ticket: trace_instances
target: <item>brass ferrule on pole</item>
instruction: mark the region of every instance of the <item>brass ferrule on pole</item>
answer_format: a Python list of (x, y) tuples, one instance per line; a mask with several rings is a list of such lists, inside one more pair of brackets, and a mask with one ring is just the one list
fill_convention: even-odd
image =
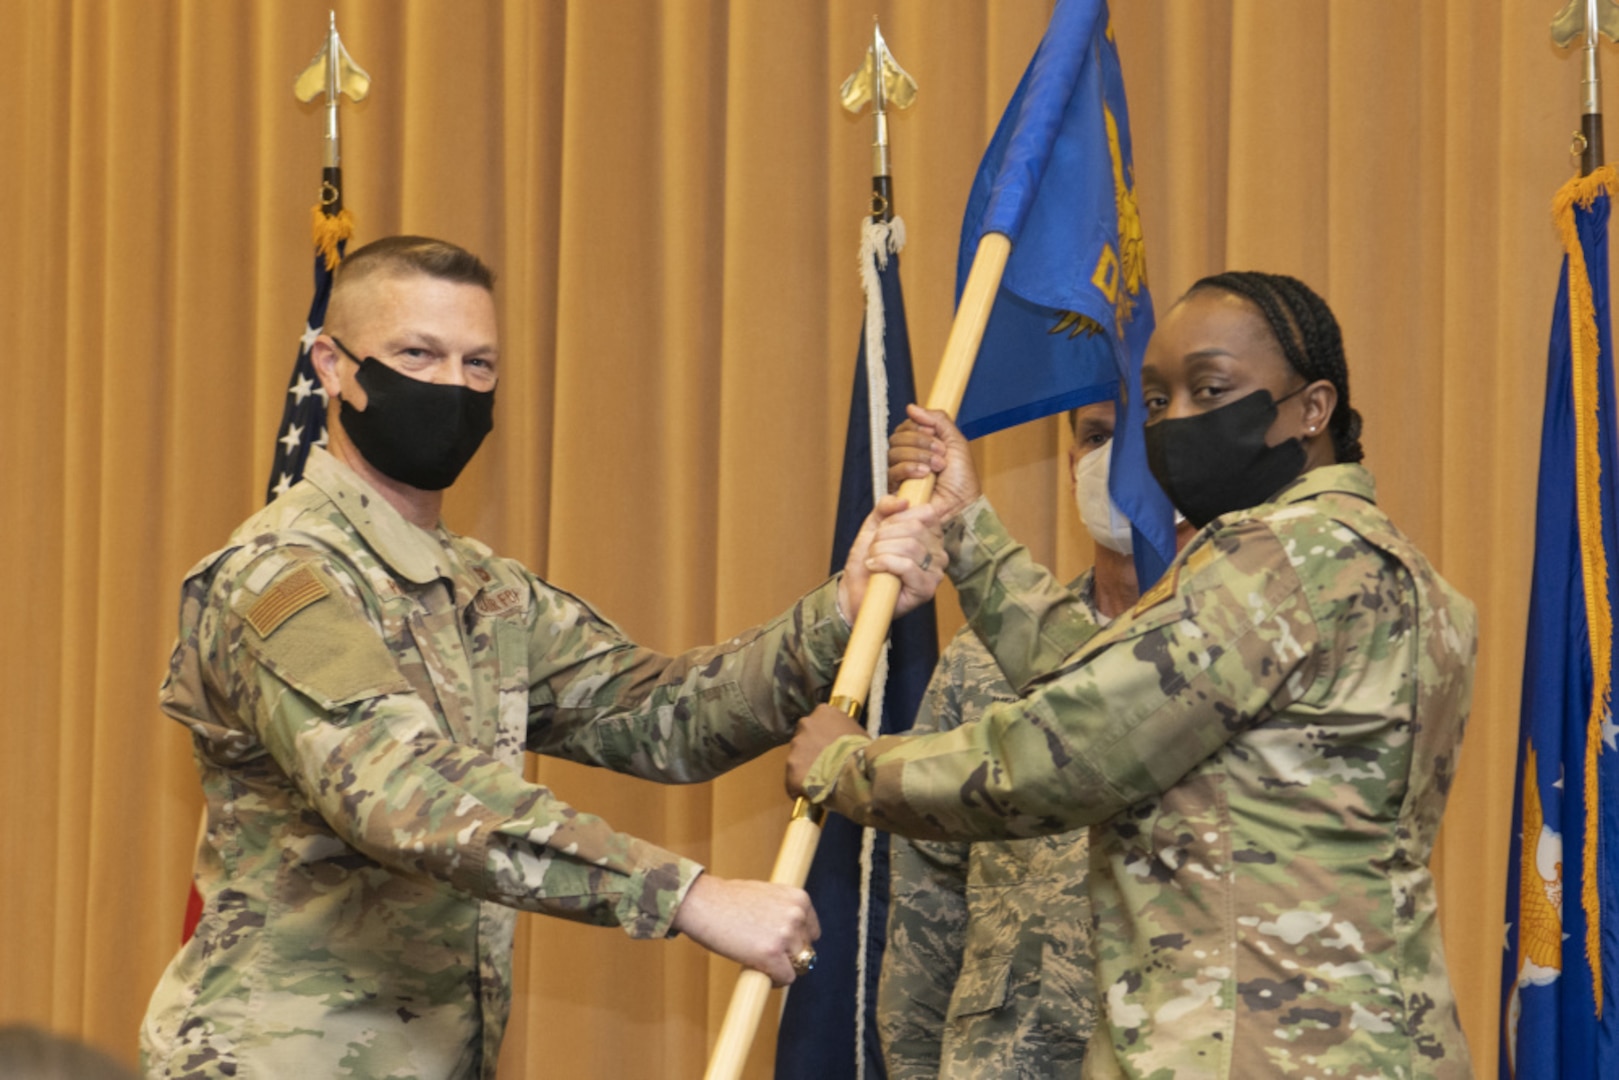
[(891, 175), (887, 113), (879, 109), (874, 116), (876, 134), (873, 145), (873, 175), (887, 177)]

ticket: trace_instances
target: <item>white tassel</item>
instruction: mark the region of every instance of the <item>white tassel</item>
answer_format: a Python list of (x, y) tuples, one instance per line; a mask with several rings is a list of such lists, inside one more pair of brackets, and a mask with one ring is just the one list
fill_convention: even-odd
[[(904, 221), (896, 217), (891, 222), (863, 221), (859, 269), (865, 296), (865, 341), (871, 458), (870, 462), (874, 499), (887, 494), (888, 422), (885, 336), (886, 318), (878, 270), (887, 268), (889, 255), (902, 250), (905, 240)], [(858, 920), (855, 1053), (856, 1075), (865, 1080), (864, 1039), (866, 1004), (866, 961), (869, 936), (870, 896), (875, 830), (862, 829), (860, 861), (860, 899)], [(874, 738), (880, 733), (888, 667), (888, 645), (885, 641), (882, 655), (875, 669), (866, 704), (866, 729)]]
[(891, 222), (863, 221), (860, 251), (860, 271), (865, 300), (865, 334), (870, 443), (872, 448), (871, 469), (874, 498), (879, 498), (887, 492), (888, 417), (885, 337), (886, 317), (878, 273), (887, 267), (889, 255), (904, 249), (905, 235), (903, 220), (895, 217)]

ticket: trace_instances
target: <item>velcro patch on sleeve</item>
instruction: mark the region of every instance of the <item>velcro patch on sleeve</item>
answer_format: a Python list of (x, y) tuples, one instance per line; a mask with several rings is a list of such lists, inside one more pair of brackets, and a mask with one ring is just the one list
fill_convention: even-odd
[(277, 582), (257, 600), (245, 615), (246, 620), (262, 638), (267, 638), (293, 615), (330, 594), (329, 588), (310, 567), (304, 565)]

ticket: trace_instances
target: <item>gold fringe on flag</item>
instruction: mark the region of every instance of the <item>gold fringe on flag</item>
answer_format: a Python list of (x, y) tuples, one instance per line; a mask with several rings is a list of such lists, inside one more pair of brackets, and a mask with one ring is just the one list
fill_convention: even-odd
[(1586, 918), (1585, 952), (1592, 975), (1597, 1017), (1602, 1016), (1603, 974), (1600, 952), (1600, 916), (1597, 877), (1598, 812), (1596, 802), (1602, 722), (1611, 702), (1610, 672), (1613, 642), (1613, 617), (1607, 601), (1608, 567), (1602, 536), (1597, 408), (1600, 347), (1589, 274), (1575, 224), (1575, 207), (1589, 208), (1600, 193), (1619, 194), (1619, 176), (1611, 165), (1565, 183), (1553, 200), (1554, 222), (1568, 258), (1568, 284), (1579, 539), (1593, 673), (1592, 697), (1587, 726), (1584, 768), (1586, 808), (1582, 863), (1581, 902)]
[(340, 261), (339, 244), (351, 238), (354, 231), (354, 220), (349, 210), (344, 209), (335, 214), (328, 214), (320, 203), (312, 209), (312, 230), (313, 242), (317, 252), (325, 257), (327, 271), (334, 270)]

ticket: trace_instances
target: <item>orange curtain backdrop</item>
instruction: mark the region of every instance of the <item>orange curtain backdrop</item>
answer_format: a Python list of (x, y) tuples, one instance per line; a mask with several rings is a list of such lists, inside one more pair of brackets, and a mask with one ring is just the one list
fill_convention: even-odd
[[(853, 260), (868, 175), (870, 123), (838, 109), (834, 89), (861, 58), (874, 8), (897, 55), (922, 85), (918, 105), (893, 119), (897, 205), (910, 230), (904, 274), (920, 383), (930, 381), (950, 323), (957, 227), (977, 159), (1045, 24), (1049, 3), (927, 0), (876, 2), (335, 0), (340, 32), (376, 82), (370, 100), (343, 108), (346, 192), (362, 241), (399, 230), (447, 236), (496, 265), (507, 361), (496, 435), (451, 497), (447, 520), (589, 599), (641, 641), (671, 650), (716, 640), (774, 614), (824, 574), (861, 302)], [(6, 704), (0, 759), (0, 1022), (30, 1021), (85, 1038), (131, 1061), (145, 999), (177, 942), (199, 802), (186, 738), (154, 708), (184, 571), (258, 505), (311, 280), (307, 222), (320, 170), (320, 114), (291, 98), (291, 79), (320, 46), (325, 0), (0, 0), (0, 146), (7, 392), (0, 404), (0, 563), (11, 568), (9, 613), (0, 622)], [(1343, 321), (1370, 463), (1390, 512), (1480, 609), (1483, 632), (1472, 725), (1437, 862), (1452, 971), (1481, 1075), (1492, 1071), (1507, 841), (1546, 338), (1558, 259), (1547, 206), (1569, 171), (1578, 64), (1548, 44), (1552, 0), (1294, 1), (1119, 0), (1114, 18), (1129, 91), (1151, 283), (1161, 309), (1198, 276), (1232, 265), (1297, 273), (1327, 296)], [(615, 932), (530, 918), (519, 941), (516, 1015), (502, 1064), (505, 1076), (699, 1076), (735, 973), (688, 942), (638, 944)], [(567, 798), (732, 876), (766, 874), (785, 818), (778, 752), (710, 786), (672, 790), (548, 761), (530, 771)], [(1038, 555), (1071, 574), (1090, 557), (1064, 482), (1059, 426), (1050, 420), (986, 439), (979, 450), (992, 496)], [(768, 1076), (773, 1034), (758, 1041), (749, 1075)]]

